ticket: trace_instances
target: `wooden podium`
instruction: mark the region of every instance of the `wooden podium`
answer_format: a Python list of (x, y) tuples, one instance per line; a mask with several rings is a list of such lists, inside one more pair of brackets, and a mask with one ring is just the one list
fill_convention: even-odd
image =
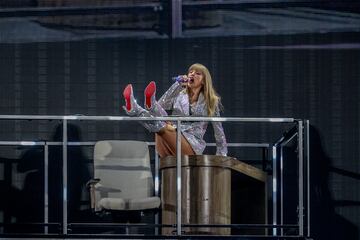
[[(252, 223), (265, 224), (267, 216), (266, 211), (266, 173), (250, 165), (244, 163), (234, 158), (228, 157), (209, 155), (198, 155), (194, 156), (182, 156), (182, 224), (221, 224), (242, 223)], [(171, 156), (160, 159), (160, 167), (162, 179), (161, 190), (162, 212), (162, 224), (176, 224), (176, 157)], [(241, 232), (224, 227), (183, 227), (184, 234), (230, 235), (232, 232), (237, 234), (246, 232)], [(162, 228), (162, 234), (167, 235), (172, 235), (176, 230), (173, 228)], [(253, 213), (245, 213), (250, 209), (255, 209), (253, 215), (248, 217), (241, 215)], [(251, 206), (254, 202), (257, 206)], [(264, 230), (259, 231), (263, 234)], [(247, 219), (251, 222), (245, 222)], [(244, 196), (244, 200), (240, 199)], [(258, 234), (258, 231), (253, 233)]]

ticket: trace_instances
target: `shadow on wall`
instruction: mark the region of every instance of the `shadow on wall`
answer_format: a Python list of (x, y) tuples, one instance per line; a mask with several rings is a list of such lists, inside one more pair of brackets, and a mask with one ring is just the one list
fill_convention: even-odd
[[(0, 184), (1, 205), (3, 213), (3, 217), (2, 222), (6, 224), (13, 223), (38, 223), (43, 222), (44, 210), (44, 170), (44, 156), (42, 146), (33, 146), (29, 150), (28, 146), (19, 159), (4, 159), (4, 179)], [(19, 226), (11, 225), (5, 225), (4, 230), (3, 228), (4, 233), (15, 233), (38, 232), (43, 231), (43, 227), (37, 226), (23, 225)]]
[[(331, 160), (324, 151), (322, 145), (319, 132), (314, 126), (310, 126), (310, 153), (311, 159), (310, 163), (311, 175), (311, 184), (310, 188), (311, 200), (311, 237), (317, 240), (337, 240), (341, 239), (352, 240), (359, 240), (359, 228), (335, 212), (335, 208), (339, 205), (332, 198), (329, 187), (329, 173), (334, 172), (334, 168), (330, 167)], [(360, 179), (359, 173), (356, 179)], [(359, 206), (359, 202), (355, 205)]]
[[(0, 182), (0, 210), (2, 214), (0, 221), (7, 224), (12, 223), (31, 223), (32, 225), (27, 224), (17, 225), (8, 225), (3, 228), (3, 233), (44, 233), (44, 227), (40, 225), (33, 226), (34, 223), (44, 223), (44, 150), (43, 146), (32, 146), (24, 148), (23, 153), (19, 159), (1, 159), (4, 164), (4, 180)], [(87, 160), (79, 146), (68, 147), (68, 222), (85, 221), (89, 219), (90, 211), (89, 201), (82, 199), (82, 194), (84, 191), (86, 182), (90, 179), (90, 172), (87, 164)], [(62, 208), (63, 204), (62, 199), (62, 146), (49, 146), (48, 190), (49, 212), (49, 223), (62, 223)], [(68, 141), (81, 141), (80, 132), (77, 126), (68, 123)], [(52, 141), (62, 141), (62, 123), (56, 127)], [(49, 232), (58, 233), (62, 229), (58, 226), (56, 227), (49, 227)], [(17, 184), (14, 182), (20, 182), (23, 184)]]
[[(68, 167), (67, 171), (68, 175), (68, 222), (77, 222), (86, 220), (82, 215), (87, 215), (90, 210), (89, 201), (82, 201), (82, 194), (85, 190), (86, 186), (86, 182), (90, 179), (90, 173), (86, 158), (80, 146), (68, 146), (67, 163)], [(63, 206), (62, 185), (63, 174), (62, 170), (63, 162), (63, 151), (62, 146), (54, 146), (49, 149), (49, 220), (52, 222), (62, 222), (62, 210)], [(81, 141), (80, 129), (75, 124), (67, 124), (67, 130), (68, 141), (74, 142)], [(52, 141), (59, 142), (63, 141), (63, 125), (59, 124), (56, 128)]]

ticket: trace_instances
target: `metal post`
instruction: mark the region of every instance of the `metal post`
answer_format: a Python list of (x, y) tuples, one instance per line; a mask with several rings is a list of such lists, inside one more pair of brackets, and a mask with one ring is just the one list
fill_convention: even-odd
[(174, 38), (181, 37), (182, 35), (182, 0), (172, 0), (171, 3), (171, 36)]
[(306, 162), (306, 168), (307, 174), (306, 172), (307, 180), (307, 187), (306, 185), (307, 191), (307, 237), (310, 237), (310, 194), (310, 134), (309, 132), (310, 128), (309, 124), (309, 120), (306, 120), (305, 123), (305, 142)]
[[(272, 154), (273, 176), (272, 186), (273, 190), (272, 192), (273, 208), (273, 225), (276, 225), (277, 223), (277, 183), (277, 177), (276, 179), (277, 173), (277, 148), (278, 147), (274, 146), (272, 148)], [(277, 234), (277, 229), (275, 228), (273, 228), (273, 236), (276, 236)]]
[[(159, 157), (158, 153), (156, 149), (156, 143), (155, 146), (155, 165), (154, 169), (155, 175), (155, 186), (154, 188), (155, 192), (155, 196), (159, 196)], [(155, 217), (155, 224), (159, 224), (159, 214), (160, 213), (156, 212)], [(159, 231), (158, 227), (155, 227), (155, 235), (158, 235), (159, 233)]]
[[(281, 145), (280, 148), (280, 224), (283, 225), (284, 223), (284, 218), (283, 214), (284, 210), (284, 204), (283, 185), (284, 184), (283, 177), (284, 176), (283, 171), (283, 166), (284, 162), (283, 155), (283, 145)], [(283, 236), (283, 228), (281, 228), (280, 231), (281, 236)]]
[[(48, 174), (49, 176), (48, 167), (48, 158), (49, 154), (48, 149), (49, 149), (47, 144), (45, 141), (44, 150), (44, 222), (45, 224), (49, 223), (49, 212), (48, 191)], [(45, 234), (49, 233), (48, 232), (48, 226), (45, 226), (44, 231)]]
[(62, 231), (65, 236), (67, 233), (67, 220), (68, 222), (67, 215), (67, 121), (65, 118), (63, 121), (63, 141), (62, 145), (63, 149), (63, 231)]
[(182, 232), (181, 225), (181, 180), (181, 133), (180, 129), (181, 125), (181, 121), (179, 119), (177, 122), (177, 140), (176, 144), (177, 156), (177, 235), (181, 235), (181, 230)]
[(266, 169), (267, 167), (268, 156), (267, 153), (268, 153), (268, 149), (266, 148), (262, 148), (262, 167), (263, 171), (264, 171), (268, 170)]
[(299, 168), (299, 177), (298, 181), (299, 189), (299, 196), (298, 203), (299, 207), (298, 211), (299, 225), (299, 236), (304, 236), (304, 214), (303, 210), (304, 206), (303, 198), (304, 194), (303, 183), (303, 121), (298, 121), (298, 146)]

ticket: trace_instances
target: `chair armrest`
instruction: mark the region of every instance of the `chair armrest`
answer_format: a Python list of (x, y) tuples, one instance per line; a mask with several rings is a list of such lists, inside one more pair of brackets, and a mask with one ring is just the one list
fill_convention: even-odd
[(90, 179), (86, 184), (86, 185), (89, 189), (90, 197), (90, 202), (91, 210), (94, 211), (96, 210), (96, 203), (95, 188), (95, 184), (99, 183), (100, 181), (101, 180), (97, 178), (95, 179)]
[(86, 183), (86, 187), (91, 187), (96, 184), (100, 182), (100, 179), (98, 178), (94, 178), (96, 179), (91, 179)]

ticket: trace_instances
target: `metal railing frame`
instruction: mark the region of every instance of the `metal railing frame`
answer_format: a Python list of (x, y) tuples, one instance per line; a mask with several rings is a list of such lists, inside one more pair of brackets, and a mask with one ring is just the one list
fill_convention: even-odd
[[(62, 234), (67, 235), (68, 231), (67, 204), (68, 206), (67, 191), (68, 184), (67, 179), (67, 150), (68, 146), (92, 145), (96, 142), (68, 142), (67, 135), (67, 126), (69, 121), (134, 121), (175, 121), (177, 125), (177, 206), (176, 210), (177, 214), (176, 225), (176, 232), (178, 236), (182, 235), (182, 227), (186, 225), (181, 225), (181, 135), (180, 128), (181, 122), (192, 121), (222, 122), (265, 123), (295, 123), (297, 128), (296, 134), (298, 147), (299, 181), (298, 218), (299, 237), (305, 236), (305, 228), (304, 224), (306, 223), (306, 236), (310, 236), (310, 203), (309, 188), (310, 184), (309, 157), (309, 121), (305, 119), (305, 125), (303, 120), (291, 118), (244, 118), (232, 117), (228, 118), (224, 117), (132, 117), (110, 116), (86, 116), (70, 115), (66, 116), (32, 115), (0, 115), (0, 120), (61, 120), (63, 123), (63, 142), (51, 142), (41, 141), (37, 142), (25, 141), (0, 141), (0, 145), (19, 145), (32, 146), (37, 145), (44, 146), (44, 167), (45, 177), (44, 196), (45, 206), (47, 206), (48, 200), (48, 185), (47, 181), (48, 175), (48, 145), (62, 145), (63, 155), (63, 207)], [(273, 235), (277, 237), (277, 228), (284, 228), (283, 222), (278, 224), (277, 210), (278, 206), (277, 197), (277, 155), (277, 147), (282, 146), (293, 138), (292, 134), (290, 140), (286, 135), (273, 145), (262, 143), (230, 143), (229, 146), (258, 147), (267, 147), (272, 150), (273, 154), (273, 225), (260, 224), (256, 224), (255, 228), (261, 226), (265, 228), (273, 227)], [(159, 175), (155, 173), (155, 194), (159, 195)], [(48, 210), (46, 208), (44, 214), (45, 225), (48, 224)], [(159, 162), (158, 157), (155, 157), (155, 172), (158, 172)], [(304, 211), (306, 207), (306, 222)], [(152, 141), (148, 145), (155, 145)], [(162, 225), (157, 222), (153, 225)], [(47, 233), (47, 227), (45, 227), (45, 233)], [(213, 143), (208, 146), (215, 146)], [(303, 197), (306, 192), (306, 199)], [(280, 174), (282, 176), (282, 168)], [(251, 225), (245, 224), (244, 226)]]

